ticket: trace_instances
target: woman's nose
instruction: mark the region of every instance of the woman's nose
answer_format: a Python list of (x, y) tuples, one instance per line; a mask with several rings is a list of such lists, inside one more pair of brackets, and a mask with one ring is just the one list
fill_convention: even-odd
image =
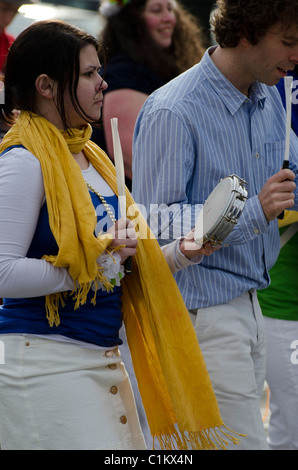
[(106, 81), (100, 76), (99, 75), (99, 80), (96, 91), (105, 90), (108, 88), (108, 85)]

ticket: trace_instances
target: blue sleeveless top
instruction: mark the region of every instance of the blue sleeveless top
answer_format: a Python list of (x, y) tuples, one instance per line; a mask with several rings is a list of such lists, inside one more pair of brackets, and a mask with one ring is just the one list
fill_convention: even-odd
[[(121, 301), (121, 287), (116, 286), (111, 293), (97, 289), (96, 306), (90, 302), (94, 295), (92, 288), (87, 296), (87, 302), (78, 309), (74, 311), (74, 302), (69, 294), (65, 306), (59, 308), (60, 326), (49, 326), (45, 310), (45, 296), (30, 298), (3, 298), (3, 304), (0, 308), (0, 334), (17, 333), (44, 335), (58, 334), (72, 339), (86, 342), (109, 348), (123, 343), (119, 337), (119, 330), (122, 324)], [(41, 259), (44, 254), (57, 255), (58, 247), (49, 225), (47, 205), (45, 201), (41, 209), (37, 227), (26, 257)], [(107, 214), (105, 210), (97, 210), (97, 228), (104, 231), (108, 228), (103, 224), (107, 219)], [(107, 203), (113, 207), (116, 219), (118, 218), (118, 199), (116, 195), (105, 198)], [(90, 191), (91, 198), (95, 208), (102, 204), (98, 196)]]

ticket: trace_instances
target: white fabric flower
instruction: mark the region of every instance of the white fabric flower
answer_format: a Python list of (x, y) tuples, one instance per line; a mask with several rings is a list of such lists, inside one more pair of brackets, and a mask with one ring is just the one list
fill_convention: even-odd
[[(109, 282), (114, 286), (120, 286), (120, 282), (124, 275), (124, 267), (121, 263), (121, 258), (119, 254), (114, 252), (109, 253), (105, 253), (98, 257), (97, 262), (103, 270), (103, 274)], [(106, 292), (106, 289), (102, 283), (98, 283), (96, 287), (102, 290)], [(92, 290), (95, 290), (95, 286), (93, 282)]]

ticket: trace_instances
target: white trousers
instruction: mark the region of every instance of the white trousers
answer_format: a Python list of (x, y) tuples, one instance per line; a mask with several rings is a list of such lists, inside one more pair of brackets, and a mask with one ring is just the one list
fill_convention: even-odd
[(119, 353), (118, 348), (107, 350), (84, 348), (72, 343), (67, 343), (33, 336), (1, 335), (0, 340), (4, 346), (5, 364), (0, 365), (0, 441), (2, 449), (13, 450), (68, 450), (125, 449), (129, 450), (146, 448), (136, 411), (135, 404), (129, 380)]
[(202, 351), (218, 403), (222, 418), (227, 427), (246, 436), (240, 438), (240, 446), (230, 445), (228, 450), (267, 450), (268, 447), (260, 409), (260, 399), (263, 391), (266, 363), (266, 348), (263, 318), (256, 295), (255, 291), (251, 291), (227, 303), (190, 312), (194, 324), (200, 347)]
[(266, 378), (270, 392), (270, 417), (268, 435), (269, 433), (269, 447), (273, 450), (298, 450), (298, 321), (293, 321), (274, 319), (265, 317), (265, 322), (267, 338), (267, 365)]

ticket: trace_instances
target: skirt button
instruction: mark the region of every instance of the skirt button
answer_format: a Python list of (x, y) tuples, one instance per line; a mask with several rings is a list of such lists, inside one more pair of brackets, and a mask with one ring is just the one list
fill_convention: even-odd
[(113, 385), (115, 386), (113, 386), (110, 388), (110, 392), (113, 394), (117, 394), (118, 390), (117, 386)]
[(127, 417), (124, 415), (120, 417), (120, 421), (122, 424), (126, 424), (127, 422)]

